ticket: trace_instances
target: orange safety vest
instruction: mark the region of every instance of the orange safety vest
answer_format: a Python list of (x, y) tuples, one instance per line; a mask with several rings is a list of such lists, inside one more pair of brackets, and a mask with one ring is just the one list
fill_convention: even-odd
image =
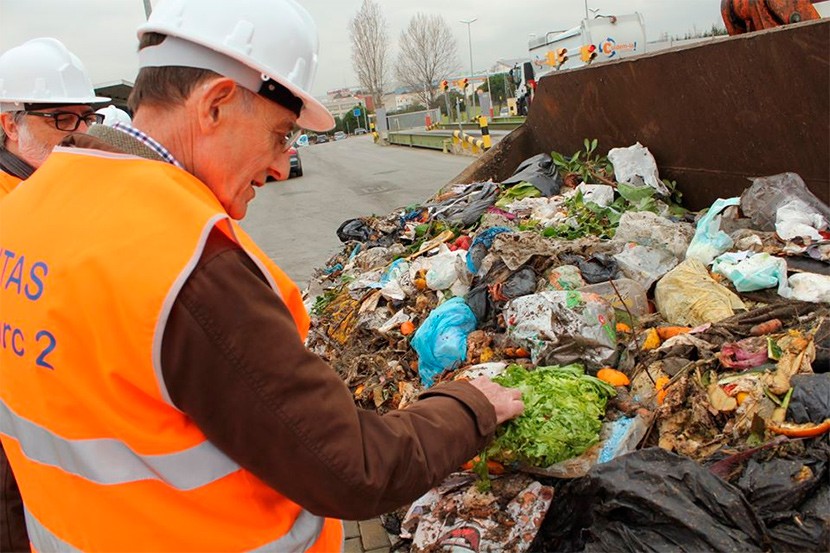
[(15, 176), (0, 170), (0, 199), (1, 199), (10, 193), (21, 181), (21, 179)]
[(309, 325), (297, 286), (264, 255), (238, 225), (230, 219), (209, 189), (192, 175), (167, 163), (99, 151), (58, 148), (20, 190), (0, 203), (0, 435), (23, 496), (30, 540), (37, 551), (87, 551), (340, 551), (343, 546), (342, 522), (316, 516), (269, 487), (217, 449), (187, 415), (172, 406), (160, 368), (162, 336), (173, 302), (200, 257), (210, 231), (217, 226), (234, 238), (260, 267), (289, 308), (303, 337)]

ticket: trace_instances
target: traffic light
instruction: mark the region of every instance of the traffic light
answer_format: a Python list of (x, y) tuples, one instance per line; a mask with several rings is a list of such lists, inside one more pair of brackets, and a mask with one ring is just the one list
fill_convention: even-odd
[(567, 48), (560, 48), (555, 51), (556, 62), (556, 66), (558, 67), (565, 63), (568, 59), (567, 52)]
[(447, 92), (449, 88), (449, 84), (447, 80), (443, 80), (441, 83), (441, 89), (443, 92)]
[(469, 83), (469, 79), (467, 78), (463, 78), (461, 81), (461, 87), (462, 91), (467, 89), (466, 88), (468, 87)]
[(556, 67), (557, 66), (557, 62), (556, 53), (553, 51), (548, 51), (546, 55), (546, 58), (545, 63), (550, 66), (552, 67)]
[(597, 57), (596, 47), (593, 44), (589, 45), (580, 47), (580, 55), (581, 59), (584, 63), (589, 64)]

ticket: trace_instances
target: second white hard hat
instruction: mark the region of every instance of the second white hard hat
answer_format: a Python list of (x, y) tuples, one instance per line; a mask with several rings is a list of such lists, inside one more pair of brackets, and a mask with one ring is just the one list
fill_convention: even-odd
[(0, 111), (17, 111), (25, 109), (24, 105), (29, 103), (66, 105), (71, 104), (88, 104), (107, 101), (111, 98), (96, 96), (91, 80), (80, 59), (71, 52), (59, 41), (53, 38), (35, 38), (0, 55)]
[(114, 124), (119, 122), (129, 124), (131, 123), (131, 116), (125, 111), (120, 109), (113, 105), (110, 105), (103, 108), (96, 110), (96, 113), (104, 115), (104, 119), (103, 124), (107, 126), (113, 126)]
[(143, 48), (139, 53), (139, 67), (181, 66), (208, 69), (235, 80), (245, 87), (299, 112), (297, 124), (306, 129), (324, 131), (334, 127), (334, 119), (325, 107), (310, 94), (318, 62), (318, 39), (316, 26), (307, 11), (292, 0), (161, 0), (155, 6), (147, 22), (138, 28), (139, 39), (144, 33), (155, 32), (169, 36), (160, 45)]

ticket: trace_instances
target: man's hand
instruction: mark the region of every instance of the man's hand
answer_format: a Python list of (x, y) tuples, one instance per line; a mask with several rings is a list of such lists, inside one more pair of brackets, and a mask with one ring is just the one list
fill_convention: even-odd
[(489, 377), (480, 377), (470, 381), (470, 383), (485, 395), (495, 409), (497, 425), (519, 416), (524, 410), (524, 404), (521, 398), (522, 393), (519, 389), (505, 387), (493, 382)]

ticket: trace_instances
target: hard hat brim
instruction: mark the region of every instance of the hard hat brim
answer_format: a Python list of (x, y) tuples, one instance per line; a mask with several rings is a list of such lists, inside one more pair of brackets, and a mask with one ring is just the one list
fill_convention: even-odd
[(111, 98), (107, 97), (93, 96), (94, 97), (71, 98), (73, 97), (43, 99), (30, 97), (22, 98), (0, 98), (0, 112), (24, 111), (26, 104), (54, 105), (57, 107), (71, 105), (89, 105), (111, 101)]
[(297, 120), (297, 125), (302, 128), (317, 132), (324, 132), (330, 130), (335, 127), (335, 119), (323, 104), (311, 96), (296, 88), (297, 87), (288, 86), (283, 82), (282, 84), (303, 101), (303, 107)]

